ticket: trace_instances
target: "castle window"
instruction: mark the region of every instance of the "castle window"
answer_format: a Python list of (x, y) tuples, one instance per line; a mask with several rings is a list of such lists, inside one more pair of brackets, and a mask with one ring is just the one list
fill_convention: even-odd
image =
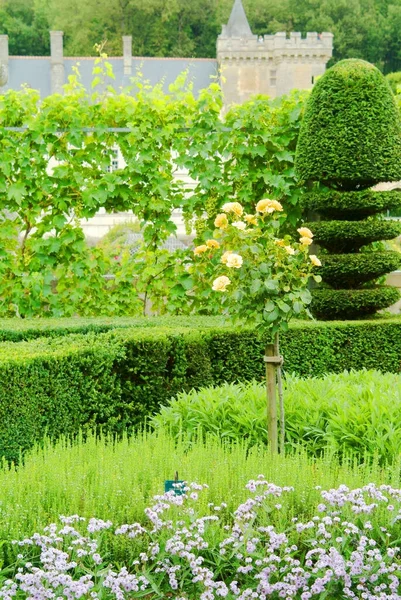
[(276, 70), (271, 70), (270, 73), (270, 86), (276, 86), (276, 77), (277, 73)]
[(117, 149), (113, 149), (112, 151), (112, 155), (110, 165), (107, 169), (108, 172), (112, 172), (119, 169), (118, 151)]

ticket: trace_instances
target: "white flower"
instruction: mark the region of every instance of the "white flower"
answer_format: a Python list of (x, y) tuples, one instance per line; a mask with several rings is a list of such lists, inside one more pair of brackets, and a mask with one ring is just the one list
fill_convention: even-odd
[(238, 254), (232, 253), (227, 256), (226, 265), (227, 267), (232, 268), (239, 268), (242, 266), (243, 262), (243, 257)]
[(226, 276), (220, 276), (213, 281), (212, 289), (215, 291), (225, 292), (228, 285), (232, 284), (231, 283), (230, 279)]
[(315, 255), (310, 255), (309, 258), (313, 265), (316, 266), (321, 266), (322, 264), (319, 258)]
[(237, 228), (239, 230), (245, 230), (246, 228), (246, 223), (242, 221), (237, 221), (232, 223), (232, 226)]

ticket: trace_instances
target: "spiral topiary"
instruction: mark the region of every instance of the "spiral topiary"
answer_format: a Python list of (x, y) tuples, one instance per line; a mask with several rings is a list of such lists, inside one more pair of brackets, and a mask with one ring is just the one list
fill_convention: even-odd
[(301, 127), (296, 154), (296, 168), (300, 180), (321, 182), (335, 189), (353, 190), (366, 188), (380, 182), (397, 181), (401, 180), (401, 125), (398, 109), (389, 85), (380, 71), (369, 63), (362, 60), (348, 59), (340, 62), (326, 72), (316, 83), (306, 107)]
[(401, 223), (379, 218), (380, 213), (401, 206), (401, 191), (381, 192), (367, 189), (378, 183), (401, 180), (401, 119), (392, 93), (384, 77), (378, 69), (365, 61), (350, 59), (339, 62), (326, 72), (313, 89), (305, 110), (296, 152), (295, 166), (298, 177), (305, 185), (313, 182), (314, 190), (306, 195), (305, 209), (319, 214), (322, 220), (307, 225), (314, 233), (314, 241), (327, 252), (321, 255), (322, 266), (320, 271), (325, 288), (313, 290), (312, 312), (319, 318), (333, 319), (356, 318), (369, 315), (394, 303), (400, 296), (396, 289), (376, 285), (376, 279), (399, 267), (401, 263), (401, 254), (382, 250), (366, 252), (372, 242), (392, 239), (401, 233)]

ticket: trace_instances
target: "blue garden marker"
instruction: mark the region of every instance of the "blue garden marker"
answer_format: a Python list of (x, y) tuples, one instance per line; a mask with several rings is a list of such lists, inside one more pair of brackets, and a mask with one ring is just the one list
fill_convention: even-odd
[(164, 489), (165, 489), (165, 493), (167, 492), (174, 491), (175, 495), (183, 495), (185, 492), (184, 488), (185, 486), (185, 481), (183, 480), (179, 480), (178, 477), (178, 472), (176, 472), (175, 475), (175, 479), (173, 480), (165, 480)]

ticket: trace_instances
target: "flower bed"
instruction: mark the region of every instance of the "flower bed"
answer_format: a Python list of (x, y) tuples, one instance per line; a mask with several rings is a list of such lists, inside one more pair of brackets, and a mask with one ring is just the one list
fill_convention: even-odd
[[(225, 503), (209, 505), (208, 514), (198, 515), (196, 507), (204, 486), (192, 483), (185, 487), (183, 496), (170, 492), (155, 497), (153, 505), (145, 510), (146, 522), (113, 526), (112, 522), (93, 518), (88, 521), (77, 516), (60, 517), (60, 524), (50, 524), (42, 534), (37, 534), (15, 543), (21, 548), (14, 573), (2, 579), (0, 597), (10, 600), (14, 597), (41, 600), (52, 598), (142, 598), (155, 599), (171, 597), (183, 600), (210, 600), (221, 598), (244, 600), (250, 598), (263, 600), (280, 598), (306, 600), (317, 598), (365, 598), (371, 600), (395, 599), (400, 597), (400, 548), (401, 490), (387, 485), (376, 486), (372, 483), (356, 490), (344, 486), (320, 492), (321, 499), (312, 518), (304, 521), (302, 514), (293, 518), (290, 526), (281, 515), (283, 498), (293, 493), (293, 488), (274, 485), (261, 476), (248, 482), (249, 498), (237, 507), (232, 518), (227, 513)], [(137, 552), (133, 564), (113, 565), (108, 557), (100, 554), (101, 538), (119, 536)]]

